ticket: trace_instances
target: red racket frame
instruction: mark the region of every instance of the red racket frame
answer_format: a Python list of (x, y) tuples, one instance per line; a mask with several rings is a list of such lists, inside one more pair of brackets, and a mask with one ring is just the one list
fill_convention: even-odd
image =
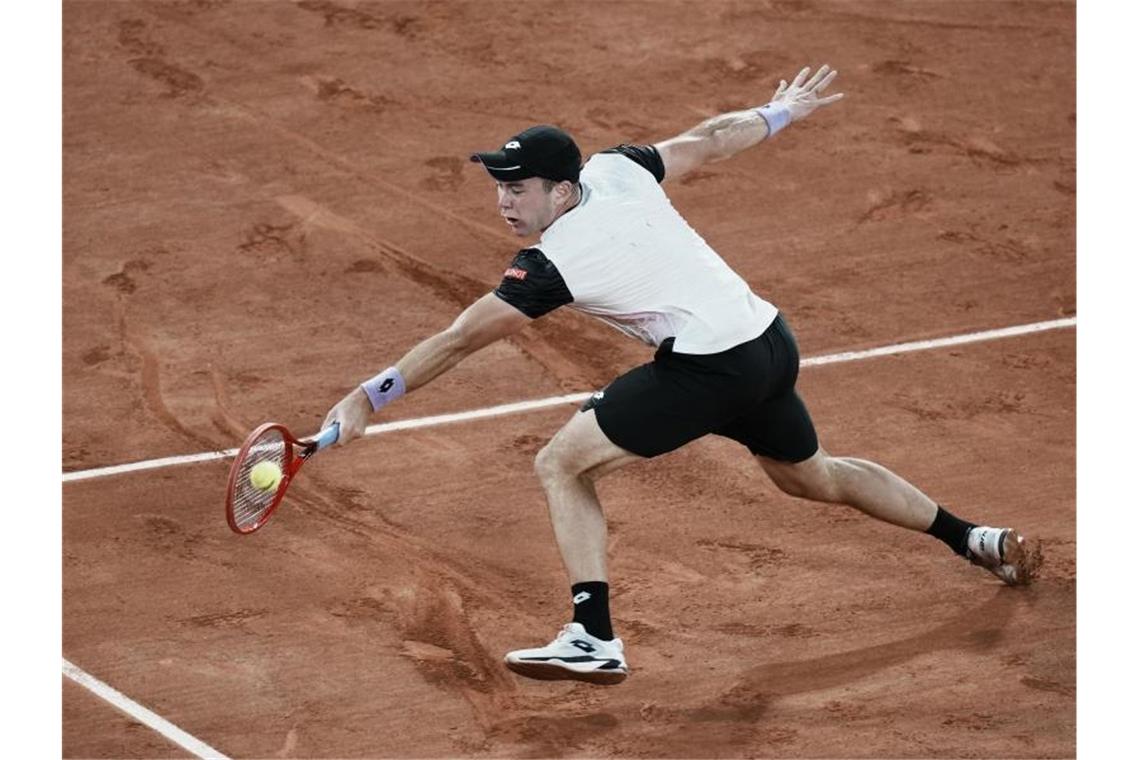
[[(269, 422), (258, 427), (249, 435), (233, 460), (228, 478), (226, 502), (226, 515), (229, 526), (235, 533), (246, 535), (254, 532), (264, 526), (275, 512), (283, 499), (289, 485), (302, 466), (318, 449), (317, 441), (304, 442), (293, 436), (287, 428), (278, 423)], [(243, 463), (254, 443), (268, 431), (274, 429), (281, 433), (286, 449), (281, 481), (278, 487), (273, 501), (261, 518), (251, 525), (240, 527), (235, 520), (233, 501)], [(301, 449), (299, 453), (295, 450), (298, 446)]]

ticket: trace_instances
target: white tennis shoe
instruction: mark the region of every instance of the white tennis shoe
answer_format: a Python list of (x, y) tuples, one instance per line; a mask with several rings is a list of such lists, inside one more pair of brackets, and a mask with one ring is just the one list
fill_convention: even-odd
[(610, 685), (620, 683), (628, 676), (629, 670), (625, 658), (621, 638), (605, 641), (590, 635), (580, 623), (573, 622), (564, 626), (555, 639), (547, 646), (531, 649), (514, 650), (506, 654), (505, 663), (510, 670), (526, 677), (543, 680), (578, 680), (596, 684)]
[(978, 526), (970, 530), (967, 539), (967, 550), (966, 557), (973, 563), (989, 570), (1008, 585), (1029, 585), (1036, 575), (1042, 560), (1040, 550), (1036, 548), (1031, 549), (1026, 543), (1024, 538), (1012, 529), (1003, 529), (984, 526)]

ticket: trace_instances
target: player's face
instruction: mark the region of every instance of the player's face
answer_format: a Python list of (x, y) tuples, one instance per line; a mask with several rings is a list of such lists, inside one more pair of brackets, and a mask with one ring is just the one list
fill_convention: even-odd
[(498, 210), (514, 234), (524, 237), (540, 232), (552, 223), (556, 217), (556, 194), (545, 189), (542, 179), (535, 177), (513, 182), (497, 182)]

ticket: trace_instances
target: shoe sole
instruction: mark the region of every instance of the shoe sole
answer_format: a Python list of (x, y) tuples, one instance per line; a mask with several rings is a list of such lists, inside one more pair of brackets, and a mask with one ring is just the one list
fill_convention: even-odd
[(530, 662), (513, 662), (508, 660), (504, 663), (512, 671), (522, 676), (538, 680), (575, 680), (600, 685), (614, 685), (622, 682), (627, 678), (628, 672), (608, 670), (599, 670), (582, 672), (570, 670), (559, 666), (546, 663)]
[[(991, 570), (1008, 585), (1029, 586), (1038, 575), (1043, 559), (1041, 547), (1036, 543), (1028, 544), (1023, 537), (1014, 530), (1010, 529), (1004, 538), (1002, 546), (1002, 564)], [(1012, 579), (1001, 571), (1007, 570), (1012, 571)]]

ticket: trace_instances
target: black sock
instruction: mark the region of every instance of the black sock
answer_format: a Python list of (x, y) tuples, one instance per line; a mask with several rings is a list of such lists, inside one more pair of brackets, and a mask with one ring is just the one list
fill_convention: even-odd
[(927, 533), (943, 541), (953, 550), (960, 555), (965, 556), (967, 548), (967, 537), (969, 532), (975, 525), (960, 519), (938, 505), (938, 510), (935, 518)]
[(574, 614), (573, 621), (582, 624), (587, 633), (599, 639), (608, 641), (614, 639), (608, 604), (608, 582), (592, 581), (574, 584), (571, 589), (574, 605)]

